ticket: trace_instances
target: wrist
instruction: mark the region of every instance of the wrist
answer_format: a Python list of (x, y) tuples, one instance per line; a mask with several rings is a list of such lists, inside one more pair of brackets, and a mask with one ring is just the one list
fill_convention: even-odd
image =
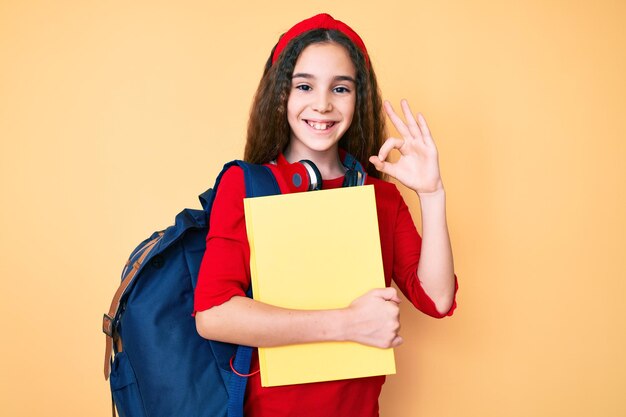
[(431, 200), (436, 199), (438, 200), (445, 199), (445, 190), (443, 186), (443, 184), (436, 189), (432, 191), (426, 192), (416, 192), (421, 201), (424, 200)]
[[(429, 193), (418, 194), (420, 203), (420, 208), (422, 219), (423, 228), (427, 227), (426, 223), (431, 224), (441, 224), (441, 222), (445, 222), (446, 198), (444, 189), (442, 189)], [(425, 232), (425, 229), (422, 231)]]
[(335, 313), (331, 319), (331, 324), (333, 337), (332, 340), (342, 342), (352, 340), (350, 339), (351, 321), (351, 311), (349, 307), (341, 309), (335, 310), (332, 312)]

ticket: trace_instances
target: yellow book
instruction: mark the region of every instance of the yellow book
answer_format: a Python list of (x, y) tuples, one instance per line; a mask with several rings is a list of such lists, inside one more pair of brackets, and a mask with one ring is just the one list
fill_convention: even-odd
[[(269, 304), (286, 308), (308, 310), (345, 308), (355, 299), (372, 289), (385, 286), (375, 201), (374, 188), (370, 185), (245, 199), (244, 203), (247, 233), (251, 252), (251, 274), (254, 299)], [(259, 348), (262, 386), (266, 387), (391, 374), (395, 373), (394, 349), (381, 349), (350, 342), (326, 342), (267, 348)]]

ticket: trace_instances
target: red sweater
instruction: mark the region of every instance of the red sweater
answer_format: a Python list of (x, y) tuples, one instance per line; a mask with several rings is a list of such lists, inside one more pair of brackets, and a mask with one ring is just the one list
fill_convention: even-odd
[[(234, 296), (244, 296), (250, 284), (249, 249), (245, 225), (243, 202), (245, 195), (243, 172), (240, 167), (232, 167), (223, 175), (212, 210), (206, 250), (200, 269), (195, 295), (194, 311), (202, 311), (224, 303)], [(245, 415), (249, 417), (314, 416), (378, 416), (378, 399), (385, 377), (381, 376), (307, 384), (264, 388), (260, 384), (260, 376), (257, 374), (249, 378), (246, 396)], [(424, 291), (416, 274), (420, 254), (421, 238), (417, 232), (407, 207), (395, 185), (368, 176), (367, 184), (374, 184), (375, 190), (384, 272), (387, 286), (391, 284), (392, 279), (407, 298), (422, 312), (436, 318), (452, 315), (456, 302), (447, 314), (438, 313), (433, 302)], [(341, 188), (343, 177), (323, 182), (323, 189)], [(275, 167), (268, 164), (276, 174), (282, 193), (288, 192)], [(254, 352), (251, 369), (258, 369), (258, 355)]]

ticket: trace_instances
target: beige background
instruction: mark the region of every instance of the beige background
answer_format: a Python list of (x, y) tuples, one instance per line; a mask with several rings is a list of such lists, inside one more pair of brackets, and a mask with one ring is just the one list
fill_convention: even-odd
[[(0, 408), (3, 416), (109, 416), (109, 389), (101, 374), (104, 337), (100, 331), (101, 318), (117, 285), (122, 265), (135, 245), (152, 231), (167, 226), (183, 206), (199, 206), (195, 196), (211, 185), (223, 162), (241, 156), (248, 110), (264, 63), (277, 37), (296, 21), (325, 10), (353, 25), (368, 45), (385, 98), (397, 103), (403, 96), (426, 115), (438, 144), (449, 204), (449, 220), (461, 288), (456, 316), (439, 322), (403, 307), (403, 334), (407, 341), (397, 352), (399, 374), (388, 379), (381, 402), (383, 416), (626, 416), (625, 217), (626, 5), (621, 1), (388, 1), (367, 6), (360, 1), (331, 2), (87, 1), (0, 1), (0, 297), (1, 337)], [(407, 200), (418, 220), (418, 200), (406, 193)]]

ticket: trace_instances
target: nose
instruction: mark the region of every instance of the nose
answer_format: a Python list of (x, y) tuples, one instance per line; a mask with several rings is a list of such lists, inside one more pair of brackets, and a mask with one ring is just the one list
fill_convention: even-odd
[(315, 99), (312, 106), (313, 110), (314, 110), (320, 113), (324, 113), (328, 112), (332, 110), (332, 102), (329, 92), (321, 91), (316, 94)]

